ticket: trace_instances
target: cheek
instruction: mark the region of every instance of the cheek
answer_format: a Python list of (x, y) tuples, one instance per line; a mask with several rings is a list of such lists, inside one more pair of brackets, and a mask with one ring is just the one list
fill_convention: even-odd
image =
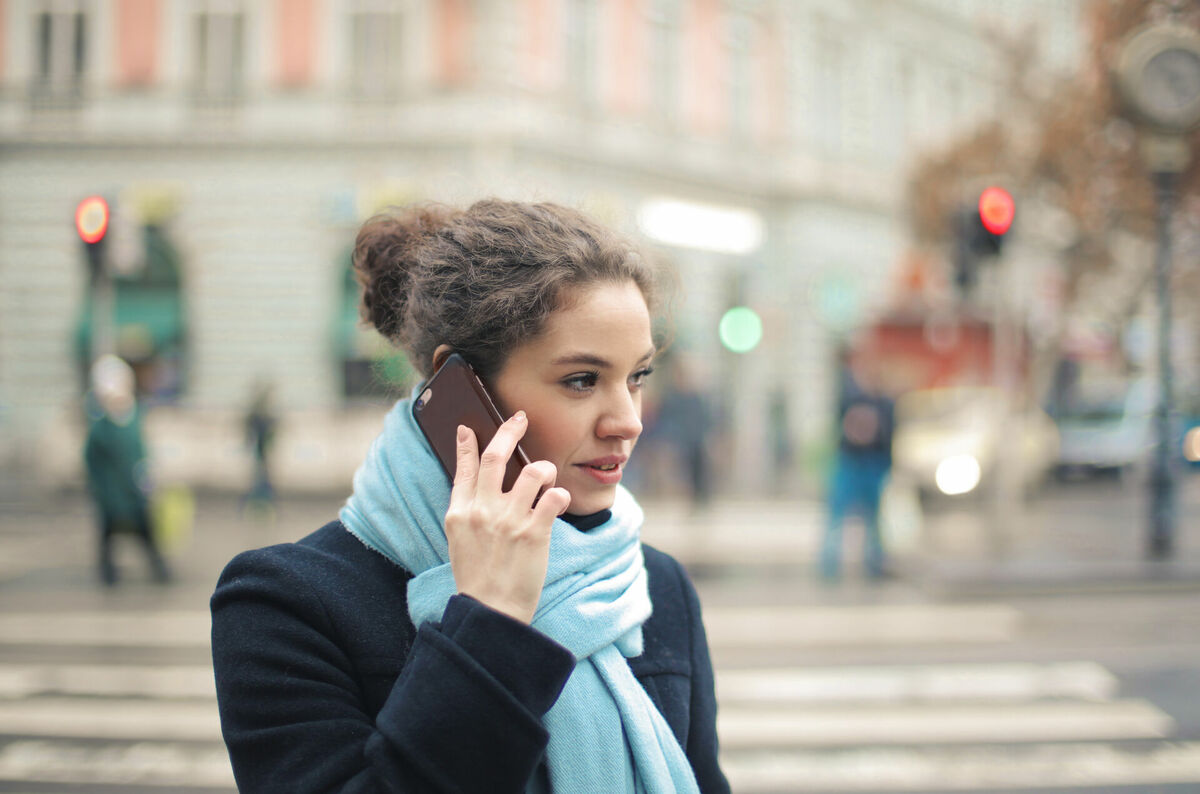
[(531, 459), (546, 459), (558, 465), (567, 462), (580, 446), (582, 439), (582, 429), (572, 423), (569, 416), (544, 416), (538, 419), (535, 427), (535, 419), (531, 414), (530, 421), (530, 430), (522, 444)]

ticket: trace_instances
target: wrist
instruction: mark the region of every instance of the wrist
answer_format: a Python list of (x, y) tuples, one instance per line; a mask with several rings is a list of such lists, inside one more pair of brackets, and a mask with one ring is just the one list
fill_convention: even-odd
[(531, 623), (536, 607), (529, 607), (512, 600), (494, 594), (490, 594), (476, 590), (460, 589), (459, 594), (469, 597), (486, 607), (527, 625)]

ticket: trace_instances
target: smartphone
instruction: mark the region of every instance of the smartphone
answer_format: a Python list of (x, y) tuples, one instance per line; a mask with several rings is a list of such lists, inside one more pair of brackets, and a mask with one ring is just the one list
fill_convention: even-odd
[[(462, 356), (456, 353), (450, 355), (426, 384), (412, 406), (414, 418), (436, 454), (449, 478), (453, 481), (457, 463), (457, 427), (462, 424), (474, 431), (480, 452), (486, 448), (504, 420), (482, 381)], [(519, 445), (508, 462), (503, 483), (504, 492), (511, 489), (523, 467), (531, 461)]]

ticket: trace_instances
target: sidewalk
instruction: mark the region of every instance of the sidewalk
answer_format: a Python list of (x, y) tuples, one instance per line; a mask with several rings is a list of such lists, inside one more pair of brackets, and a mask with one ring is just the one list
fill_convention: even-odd
[[(1180, 490), (1175, 557), (1169, 561), (1149, 562), (1143, 557), (1145, 521), (1142, 500), (1132, 493), (1111, 494), (1101, 487), (1056, 491), (1042, 496), (995, 530), (984, 505), (968, 503), (950, 510), (944, 504), (919, 517), (919, 524), (890, 537), (895, 579), (882, 584), (889, 589), (915, 589), (935, 598), (1024, 590), (1200, 588), (1200, 478), (1193, 478)], [(699, 580), (760, 582), (761, 586), (811, 589), (815, 598), (839, 598), (815, 580), (815, 559), (824, 531), (825, 507), (816, 500), (718, 499), (706, 511), (694, 512), (679, 500), (646, 500), (643, 540), (677, 557)], [(94, 559), (96, 541), (90, 506), (81, 492), (0, 505), (0, 588), (10, 595), (14, 589), (43, 593), (96, 589)], [(241, 515), (235, 496), (203, 492), (197, 496), (196, 522), (190, 540), (168, 551), (181, 586), (210, 591), (223, 565), (240, 550), (298, 539), (336, 517), (344, 497), (329, 495), (284, 495), (272, 519)], [(146, 584), (146, 565), (134, 543), (125, 541), (117, 550), (126, 583)], [(846, 530), (845, 567), (848, 588), (860, 581), (860, 531), (852, 524)]]

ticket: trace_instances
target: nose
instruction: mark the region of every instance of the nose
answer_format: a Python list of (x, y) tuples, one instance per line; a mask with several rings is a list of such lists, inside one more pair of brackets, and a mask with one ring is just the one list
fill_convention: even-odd
[(615, 393), (597, 422), (596, 433), (599, 438), (619, 438), (625, 440), (634, 441), (639, 437), (643, 427), (641, 420), (641, 393), (622, 389)]

